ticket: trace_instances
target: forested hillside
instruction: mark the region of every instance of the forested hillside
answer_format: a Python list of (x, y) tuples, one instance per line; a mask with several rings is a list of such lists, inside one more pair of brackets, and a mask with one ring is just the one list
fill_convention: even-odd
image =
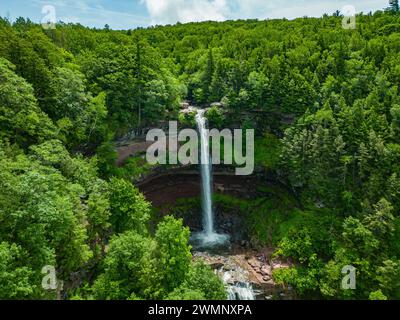
[[(189, 244), (190, 231), (180, 219), (168, 216), (158, 223), (152, 222), (151, 205), (131, 182), (130, 169), (116, 167), (115, 140), (132, 131), (139, 131), (179, 117), (180, 103), (186, 100), (203, 107), (219, 101), (209, 112), (210, 123), (219, 128), (254, 128), (260, 141), (274, 136), (276, 159), (270, 167), (299, 202), (298, 209), (280, 213), (276, 219), (268, 218), (270, 209), (262, 209), (260, 227), (281, 223), (287, 232), (273, 233), (272, 239), (259, 239), (277, 246), (275, 254), (293, 260), (294, 266), (274, 274), (276, 282), (292, 286), (300, 298), (379, 299), (400, 299), (400, 14), (395, 10), (357, 16), (357, 27), (353, 30), (342, 29), (342, 16), (328, 14), (321, 18), (300, 18), (295, 20), (239, 21), (192, 23), (122, 31), (92, 29), (79, 25), (58, 23), (55, 30), (44, 30), (42, 26), (21, 18), (14, 22), (0, 20), (0, 299), (56, 298), (57, 291), (42, 290), (42, 268), (47, 265), (56, 266), (58, 280), (63, 280), (62, 299), (225, 299), (223, 284), (208, 266), (193, 262)], [(357, 268), (357, 290), (341, 290), (342, 268), (345, 264)], [(264, 160), (270, 156), (266, 147), (260, 157)]]

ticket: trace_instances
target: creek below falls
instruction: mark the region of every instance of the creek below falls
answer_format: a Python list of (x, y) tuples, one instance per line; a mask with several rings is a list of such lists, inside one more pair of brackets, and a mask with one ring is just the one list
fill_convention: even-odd
[(271, 260), (273, 248), (254, 249), (244, 225), (243, 217), (234, 212), (228, 212), (217, 205), (213, 205), (213, 194), (224, 194), (246, 199), (256, 198), (257, 185), (264, 183), (269, 179), (263, 174), (254, 173), (250, 176), (238, 176), (221, 166), (212, 167), (210, 159), (208, 141), (206, 131), (206, 121), (203, 110), (199, 110), (196, 119), (200, 140), (200, 152), (201, 164), (196, 167), (171, 169), (150, 176), (136, 184), (161, 215), (170, 213), (181, 199), (197, 199), (201, 194), (201, 202), (194, 206), (189, 211), (186, 207), (181, 217), (190, 228), (192, 233), (191, 242), (194, 259), (201, 259), (211, 266), (214, 271), (225, 283), (228, 300), (253, 300), (282, 299), (291, 298), (287, 290), (276, 286), (272, 278), (272, 273), (275, 268), (287, 267), (283, 262)]

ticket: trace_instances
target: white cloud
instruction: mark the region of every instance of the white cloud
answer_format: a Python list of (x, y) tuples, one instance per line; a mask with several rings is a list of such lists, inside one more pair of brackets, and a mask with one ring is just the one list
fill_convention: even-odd
[(180, 22), (184, 23), (186, 22), (203, 21), (208, 20), (221, 21), (226, 20), (231, 12), (227, 0), (141, 0), (145, 3), (151, 18), (153, 24), (166, 24)]
[(285, 0), (187, 0), (141, 0), (146, 6), (153, 24), (164, 24), (180, 22), (202, 21), (209, 20), (221, 21), (229, 19), (249, 19), (284, 18), (290, 19), (304, 16), (319, 17), (326, 13), (330, 14), (346, 5), (353, 5), (357, 12), (365, 12), (373, 11), (387, 7), (387, 0), (328, 0), (324, 1), (316, 0), (299, 0), (295, 1)]

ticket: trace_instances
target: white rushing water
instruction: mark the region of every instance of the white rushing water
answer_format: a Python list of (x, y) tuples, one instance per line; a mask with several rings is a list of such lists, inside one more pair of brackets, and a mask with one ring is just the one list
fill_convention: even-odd
[(206, 125), (206, 120), (204, 116), (204, 110), (199, 110), (196, 116), (196, 120), (200, 136), (200, 149), (201, 147), (200, 158), (201, 162), (200, 162), (202, 185), (202, 202), (204, 225), (204, 231), (206, 235), (211, 235), (215, 233), (214, 226), (214, 219), (212, 205), (211, 179), (212, 167), (210, 159), (209, 148), (209, 139), (207, 130)]
[(200, 246), (211, 246), (224, 243), (229, 239), (227, 235), (218, 234), (215, 229), (214, 222), (214, 216), (212, 198), (212, 162), (210, 157), (209, 134), (207, 127), (207, 121), (204, 115), (205, 110), (199, 109), (195, 118), (196, 120), (200, 138), (200, 164), (202, 192), (202, 201), (203, 223), (203, 232), (193, 235), (193, 239), (200, 242)]
[(236, 283), (238, 284), (228, 286), (227, 292), (228, 294), (228, 300), (255, 300), (255, 294), (253, 290), (252, 285), (249, 283)]
[[(227, 290), (228, 300), (256, 300), (256, 295), (254, 290), (252, 284), (247, 281), (244, 276), (245, 272), (239, 268), (236, 272), (236, 277), (232, 271), (227, 271), (223, 272), (222, 280), (226, 286)], [(237, 275), (239, 272), (239, 278)]]

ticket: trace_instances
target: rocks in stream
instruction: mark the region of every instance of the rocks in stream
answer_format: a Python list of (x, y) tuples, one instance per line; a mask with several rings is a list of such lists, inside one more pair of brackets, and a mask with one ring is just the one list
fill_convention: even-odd
[(268, 276), (269, 276), (269, 278), (272, 273), (272, 269), (270, 265), (265, 265), (267, 264), (263, 265), (260, 269), (260, 273), (264, 276)]
[(282, 268), (286, 268), (290, 266), (288, 263), (276, 259), (274, 260), (270, 259), (273, 250), (268, 250), (263, 254), (259, 254), (251, 256), (246, 254), (246, 260), (250, 270), (251, 270), (256, 280), (255, 282), (260, 285), (270, 287), (275, 287), (275, 283), (273, 279), (273, 271)]
[(210, 266), (213, 270), (217, 270), (223, 268), (224, 266), (224, 264), (220, 262), (214, 262), (216, 263), (211, 263), (209, 264)]
[(235, 287), (245, 285), (250, 285), (253, 289), (256, 299), (272, 299), (272, 297), (280, 299), (286, 299), (290, 297), (290, 293), (286, 293), (285, 297), (279, 294), (288, 290), (275, 284), (272, 274), (275, 269), (290, 267), (289, 263), (276, 259), (271, 259), (273, 249), (264, 249), (260, 254), (250, 250), (244, 253), (236, 253), (232, 252), (227, 256), (215, 254), (211, 254), (206, 252), (194, 252), (194, 259), (201, 259), (213, 269), (215, 273), (219, 275), (227, 285)]

